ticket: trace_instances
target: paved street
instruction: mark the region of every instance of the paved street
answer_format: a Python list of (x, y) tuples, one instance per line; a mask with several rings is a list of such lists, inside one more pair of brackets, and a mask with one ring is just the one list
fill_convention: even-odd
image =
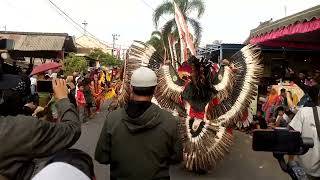
[[(252, 152), (251, 147), (251, 138), (247, 135), (239, 132), (235, 132), (234, 144), (231, 153), (227, 155), (225, 159), (221, 162), (219, 166), (207, 175), (196, 175), (186, 171), (180, 166), (178, 166), (171, 168), (171, 179), (176, 180), (207, 180), (211, 179), (224, 180), (236, 180), (241, 179), (245, 180), (249, 179), (270, 180), (278, 180), (291, 179), (286, 174), (281, 171), (277, 161), (273, 158), (271, 153)], [(103, 125), (103, 113), (100, 113), (97, 118), (83, 125), (81, 138), (74, 147), (81, 149), (93, 156), (96, 144)], [(109, 167), (95, 163), (95, 171), (97, 176), (97, 180), (109, 180)]]

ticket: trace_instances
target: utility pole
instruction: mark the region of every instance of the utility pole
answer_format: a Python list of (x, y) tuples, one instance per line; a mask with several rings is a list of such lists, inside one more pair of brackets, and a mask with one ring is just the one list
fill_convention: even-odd
[(87, 31), (86, 31), (88, 23), (85, 21), (82, 23), (84, 26), (84, 34), (82, 35), (86, 35)]
[(113, 58), (114, 56), (115, 42), (117, 40), (119, 39), (117, 38), (121, 36), (118, 34), (112, 34), (113, 40), (112, 54)]
[(5, 32), (7, 28), (7, 26), (5, 24), (4, 26), (0, 26), (0, 29), (3, 28)]
[(126, 54), (126, 49), (122, 49), (123, 53), (122, 52), (123, 60), (125, 60)]
[(284, 6), (285, 18), (287, 15), (287, 6), (286, 5)]

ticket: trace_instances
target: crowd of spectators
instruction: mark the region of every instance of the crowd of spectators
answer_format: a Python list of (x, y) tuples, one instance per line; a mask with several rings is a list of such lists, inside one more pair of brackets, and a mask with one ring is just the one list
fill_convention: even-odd
[[(251, 124), (251, 129), (261, 128), (262, 129), (281, 127), (287, 127), (296, 114), (300, 108), (305, 107), (313, 107), (318, 105), (318, 98), (320, 87), (320, 70), (316, 70), (308, 72), (303, 71), (296, 73), (289, 68), (288, 69), (290, 76), (284, 79), (278, 84), (282, 87), (279, 93), (272, 85), (268, 86), (267, 91), (267, 95), (262, 105), (258, 110), (256, 115), (255, 115)], [(299, 98), (295, 95), (290, 90), (286, 90), (285, 86), (292, 86), (296, 85), (303, 91), (304, 95)]]

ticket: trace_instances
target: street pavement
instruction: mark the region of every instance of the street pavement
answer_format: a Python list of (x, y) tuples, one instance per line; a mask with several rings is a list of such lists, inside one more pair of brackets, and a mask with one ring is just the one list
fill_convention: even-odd
[[(258, 152), (251, 151), (251, 143), (252, 139), (250, 135), (235, 131), (234, 134), (235, 135), (234, 142), (231, 152), (226, 155), (225, 159), (221, 161), (215, 169), (205, 175), (198, 175), (187, 171), (180, 165), (172, 167), (170, 170), (171, 179), (176, 180), (210, 180), (214, 179), (219, 180), (249, 180), (253, 179), (262, 180), (286, 180), (291, 178), (283, 172), (282, 172), (275, 158), (273, 158), (272, 153)], [(82, 150), (90, 154), (94, 159), (94, 151), (105, 119), (106, 113), (101, 113), (96, 116), (96, 118), (87, 123), (82, 125), (82, 135), (74, 147)], [(109, 180), (110, 171), (108, 166), (102, 165), (95, 161), (94, 163), (97, 180)]]

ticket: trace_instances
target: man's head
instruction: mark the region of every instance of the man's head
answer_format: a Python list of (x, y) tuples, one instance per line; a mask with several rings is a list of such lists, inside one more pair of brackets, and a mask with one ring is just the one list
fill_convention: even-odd
[(286, 89), (281, 89), (280, 94), (281, 96), (286, 97)]
[(132, 100), (141, 101), (151, 101), (152, 98), (156, 87), (157, 85), (157, 77), (154, 71), (148, 68), (144, 67), (141, 67), (136, 70), (133, 73), (131, 77), (131, 83), (130, 81), (131, 87), (131, 98)]
[(303, 78), (304, 80), (306, 76), (305, 72), (301, 71), (298, 76), (300, 77), (298, 78), (302, 80)]

